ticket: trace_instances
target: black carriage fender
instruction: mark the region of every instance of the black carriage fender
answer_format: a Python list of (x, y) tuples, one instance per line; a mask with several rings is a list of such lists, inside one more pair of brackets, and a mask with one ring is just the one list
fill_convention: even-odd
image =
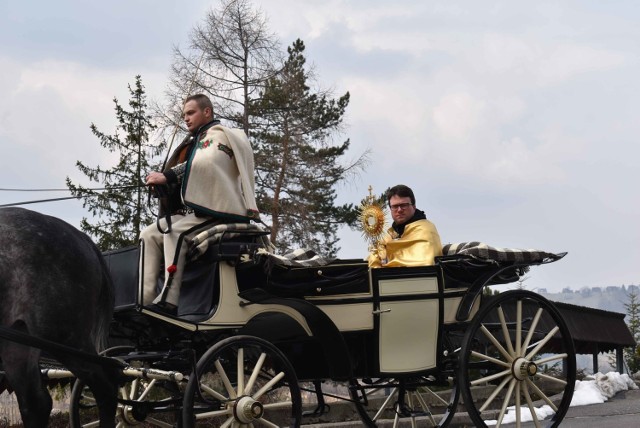
[[(306, 321), (314, 337), (322, 347), (325, 358), (332, 374), (332, 378), (351, 378), (352, 370), (348, 350), (343, 336), (333, 322), (324, 312), (314, 305), (302, 299), (288, 298), (282, 298), (274, 296), (262, 289), (253, 288), (239, 293), (239, 297), (255, 304), (274, 304), (287, 306), (298, 312)], [(297, 337), (309, 337), (297, 321), (282, 313), (262, 313), (253, 319), (242, 329), (240, 333), (250, 332), (271, 341), (282, 339), (290, 339), (293, 335)]]

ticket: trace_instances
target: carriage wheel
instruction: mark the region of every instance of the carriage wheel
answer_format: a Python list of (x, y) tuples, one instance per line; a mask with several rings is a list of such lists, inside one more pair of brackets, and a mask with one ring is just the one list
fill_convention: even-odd
[(350, 395), (365, 426), (372, 427), (377, 427), (382, 420), (393, 420), (393, 427), (405, 426), (406, 422), (410, 422), (412, 427), (446, 427), (454, 416), (459, 396), (459, 391), (456, 385), (437, 384), (432, 377), (428, 376), (394, 379), (380, 379), (374, 380), (368, 379), (360, 381), (350, 380)]
[[(514, 422), (519, 428), (523, 422), (532, 421), (536, 427), (544, 426), (555, 427), (559, 425), (568, 410), (574, 390), (576, 375), (575, 350), (569, 331), (558, 310), (546, 299), (530, 291), (516, 290), (499, 294), (475, 316), (465, 336), (460, 356), (460, 386), (466, 409), (475, 425), (481, 427), (488, 426), (484, 421), (493, 420), (497, 427), (504, 423)], [(554, 415), (548, 420), (542, 420), (550, 414)]]
[[(117, 427), (131, 427), (136, 426), (173, 428), (180, 420), (180, 408), (182, 395), (179, 390), (180, 386), (176, 382), (132, 378), (120, 384), (118, 398), (141, 403), (137, 405), (127, 405), (119, 402), (117, 408), (115, 416), (115, 423)], [(74, 428), (87, 427), (98, 427), (100, 423), (96, 401), (91, 391), (79, 378), (74, 384), (71, 395), (69, 412), (70, 418), (70, 426)], [(117, 347), (104, 352), (103, 355), (110, 356), (120, 355), (134, 349), (127, 347)], [(145, 403), (154, 403), (154, 406), (145, 406)]]
[(282, 352), (270, 343), (262, 339), (250, 336), (235, 336), (221, 341), (208, 350), (200, 359), (196, 368), (196, 373), (191, 375), (185, 392), (184, 403), (184, 428), (190, 428), (201, 422), (218, 427), (233, 427), (262, 426), (269, 427), (300, 427), (302, 410), (301, 397), (296, 375), (293, 368)]

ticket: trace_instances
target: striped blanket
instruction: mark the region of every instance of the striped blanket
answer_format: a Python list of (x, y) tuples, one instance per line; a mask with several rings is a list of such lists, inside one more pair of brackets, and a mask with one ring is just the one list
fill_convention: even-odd
[(529, 264), (549, 263), (560, 259), (566, 255), (566, 253), (560, 253), (556, 254), (534, 249), (520, 249), (493, 247), (481, 242), (473, 241), (468, 242), (448, 244), (443, 247), (443, 255), (466, 255), (479, 260), (502, 262), (511, 262)]
[(259, 249), (257, 254), (265, 257), (269, 260), (269, 264), (273, 265), (293, 267), (307, 267), (324, 266), (330, 263), (333, 259), (327, 259), (319, 255), (312, 250), (308, 249), (298, 249), (283, 255), (279, 255), (268, 251), (265, 249)]
[(309, 249), (298, 249), (283, 255), (275, 254), (275, 248), (264, 234), (270, 230), (264, 226), (259, 224), (241, 223), (229, 223), (216, 225), (198, 234), (192, 238), (187, 240), (188, 248), (188, 256), (190, 260), (194, 259), (205, 253), (210, 245), (218, 243), (222, 240), (235, 238), (252, 234), (261, 235), (259, 238), (263, 248), (259, 248), (256, 254), (267, 261), (267, 266), (305, 267), (324, 266), (330, 263), (332, 259), (327, 259), (317, 254), (313, 251)]

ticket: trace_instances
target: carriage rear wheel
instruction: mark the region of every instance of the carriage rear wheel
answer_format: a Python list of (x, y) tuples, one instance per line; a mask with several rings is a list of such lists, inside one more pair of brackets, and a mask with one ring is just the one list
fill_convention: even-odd
[(249, 426), (284, 427), (299, 427), (301, 422), (302, 408), (300, 391), (294, 370), (283, 353), (270, 343), (260, 338), (249, 336), (234, 336), (217, 343), (202, 356), (197, 364), (196, 373), (191, 375), (185, 392), (183, 428), (190, 428), (198, 424), (204, 423), (208, 426), (235, 428)]
[(410, 422), (412, 427), (445, 427), (449, 424), (455, 413), (459, 395), (458, 389), (455, 383), (450, 384), (436, 381), (432, 376), (417, 376), (408, 378), (388, 379), (364, 379), (360, 381), (354, 379), (350, 383), (350, 395), (365, 426), (370, 427), (377, 427), (382, 420), (392, 420), (394, 428)]
[(535, 426), (557, 427), (568, 410), (574, 390), (576, 375), (575, 351), (570, 333), (559, 312), (554, 305), (541, 296), (525, 290), (516, 290), (502, 293), (492, 298), (475, 316), (465, 336), (460, 356), (459, 374), (461, 393), (468, 412), (475, 425), (481, 427), (489, 425), (488, 420), (497, 426), (510, 422), (519, 427), (526, 421), (533, 421)]
[[(176, 382), (149, 379), (127, 378), (119, 387), (118, 397), (119, 401), (115, 416), (115, 422), (117, 427), (130, 427), (137, 426), (170, 428), (175, 426), (180, 421), (182, 394), (180, 389), (184, 386)], [(70, 424), (71, 428), (90, 427), (100, 426), (97, 404), (91, 391), (79, 378), (73, 385), (70, 402)], [(105, 351), (103, 355), (114, 357), (118, 355), (124, 355), (134, 349), (130, 347), (117, 347)]]

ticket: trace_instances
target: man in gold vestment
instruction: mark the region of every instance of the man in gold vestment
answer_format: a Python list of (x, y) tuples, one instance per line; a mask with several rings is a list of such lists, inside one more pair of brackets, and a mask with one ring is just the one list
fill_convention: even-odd
[(434, 265), (434, 257), (442, 255), (442, 244), (435, 225), (426, 219), (424, 212), (415, 208), (415, 197), (412, 190), (404, 185), (397, 185), (388, 190), (386, 197), (391, 211), (393, 223), (375, 250), (369, 255), (368, 262), (370, 267), (375, 268), (384, 267), (417, 266)]

